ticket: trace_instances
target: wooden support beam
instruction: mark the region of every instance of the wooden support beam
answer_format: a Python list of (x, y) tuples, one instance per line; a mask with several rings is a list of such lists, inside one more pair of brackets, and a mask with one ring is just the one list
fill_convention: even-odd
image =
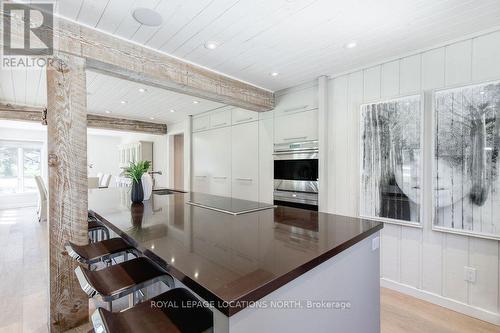
[[(217, 73), (181, 60), (160, 52), (136, 44), (62, 18), (54, 17), (55, 21), (54, 28), (45, 27), (45, 29), (54, 33), (55, 41), (54, 47), (59, 51), (87, 59), (87, 67), (109, 74), (194, 96), (255, 111), (267, 111), (274, 108), (274, 94), (269, 91)], [(24, 37), (22, 22), (17, 19), (12, 19), (12, 40), (23, 43)]]
[(167, 133), (167, 125), (155, 123), (133, 120), (89, 114), (87, 117), (87, 126), (91, 128), (97, 128), (124, 131), (142, 132), (152, 134), (163, 135)]
[(11, 120), (25, 121), (34, 122), (42, 122), (43, 116), (44, 108), (33, 107), (8, 104), (4, 104), (0, 103), (0, 119)]
[(49, 170), (48, 174), (49, 232), (49, 295), (50, 306), (49, 317), (49, 327), (51, 332), (63, 332), (80, 325), (89, 319), (88, 296), (81, 290), (74, 272), (77, 262), (66, 254), (64, 245), (68, 241), (81, 245), (88, 244), (88, 224), (87, 220), (88, 200), (87, 156), (86, 97), (85, 59), (59, 54), (47, 69), (47, 88), (48, 98), (47, 102), (48, 160)]
[[(87, 127), (92, 128), (106, 129), (122, 131), (129, 131), (146, 133), (151, 134), (163, 135), (167, 133), (167, 125), (163, 124), (140, 121), (91, 114), (87, 114)], [(9, 104), (4, 104), (0, 103), (0, 119), (24, 121), (37, 122), (42, 122), (44, 118), (43, 117), (44, 108), (38, 107), (21, 106)]]

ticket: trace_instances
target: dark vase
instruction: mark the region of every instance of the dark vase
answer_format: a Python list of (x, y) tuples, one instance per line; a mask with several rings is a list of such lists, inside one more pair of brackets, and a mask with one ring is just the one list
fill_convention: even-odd
[(131, 196), (131, 201), (134, 203), (139, 203), (143, 202), (144, 198), (144, 194), (141, 180), (140, 180), (137, 182), (133, 181), (132, 183)]

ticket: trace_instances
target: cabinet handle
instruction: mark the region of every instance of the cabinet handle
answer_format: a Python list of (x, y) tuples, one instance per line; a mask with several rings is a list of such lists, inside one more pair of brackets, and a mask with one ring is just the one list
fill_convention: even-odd
[(205, 126), (201, 127), (195, 128), (195, 130), (202, 130), (207, 128), (207, 126)]
[(287, 141), (292, 140), (296, 140), (305, 139), (308, 137), (306, 136), (301, 136), (303, 137), (298, 137), (284, 138), (283, 140)]
[(205, 178), (208, 176), (202, 175), (197, 175), (194, 177), (199, 178)]
[(283, 110), (282, 112), (287, 113), (285, 112), (290, 112), (299, 110), (304, 109), (308, 107), (308, 105), (304, 105), (302, 106), (296, 107)]
[(236, 180), (243, 181), (253, 181), (253, 179), (251, 178), (235, 178)]
[(227, 122), (222, 123), (213, 125), (211, 126), (213, 127), (219, 127), (225, 125), (227, 125)]
[(225, 176), (215, 176), (212, 178), (217, 179), (227, 179), (227, 177)]
[(234, 121), (237, 123), (245, 121), (248, 121), (253, 119), (253, 117), (249, 117), (247, 118), (241, 119)]

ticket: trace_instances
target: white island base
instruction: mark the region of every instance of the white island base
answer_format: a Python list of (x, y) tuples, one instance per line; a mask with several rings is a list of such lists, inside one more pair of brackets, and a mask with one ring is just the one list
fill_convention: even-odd
[[(330, 333), (334, 332), (347, 333), (380, 333), (380, 288), (379, 231), (319, 265), (259, 300), (268, 308), (259, 307), (259, 301), (252, 307), (248, 307), (229, 317), (215, 309), (211, 309), (214, 313), (214, 333), (248, 333), (252, 332), (267, 333), (305, 333)], [(177, 287), (183, 284), (178, 282)]]

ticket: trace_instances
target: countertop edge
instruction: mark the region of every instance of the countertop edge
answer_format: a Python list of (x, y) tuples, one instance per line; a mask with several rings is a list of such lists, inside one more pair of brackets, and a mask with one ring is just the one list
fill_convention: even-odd
[[(261, 287), (250, 292), (233, 301), (236, 302), (250, 302), (259, 300), (309, 271), (346, 250), (379, 231), (383, 228), (383, 223), (380, 223), (372, 228), (371, 228), (343, 243), (311, 260), (299, 266), (287, 273), (275, 279), (268, 282)], [(228, 316), (232, 316), (245, 308), (246, 307), (231, 307), (228, 312)]]

